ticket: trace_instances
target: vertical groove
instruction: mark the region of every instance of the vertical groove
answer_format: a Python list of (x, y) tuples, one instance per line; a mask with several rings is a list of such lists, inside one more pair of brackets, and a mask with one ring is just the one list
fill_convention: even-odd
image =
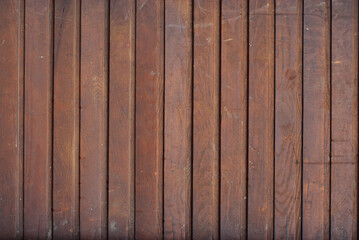
[(106, 135), (107, 133), (106, 141), (107, 139), (106, 146), (106, 199), (106, 228), (105, 226), (106, 235), (108, 238), (109, 226), (109, 193), (109, 165), (110, 167), (109, 160), (109, 150), (110, 142), (109, 138), (110, 118), (110, 45), (110, 30), (111, 32), (110, 24), (110, 20), (111, 12), (110, 14), (111, 5), (111, 1), (109, 0), (107, 2), (107, 19), (105, 19), (105, 24), (107, 24), (107, 53), (106, 51), (107, 57), (107, 67), (106, 71), (107, 81), (107, 114), (106, 112), (107, 118), (107, 124)]
[(79, 102), (78, 109), (79, 113), (78, 120), (78, 177), (78, 194), (79, 198), (78, 203), (78, 233), (79, 239), (81, 239), (81, 200), (80, 202), (81, 196), (81, 163), (80, 165), (81, 159), (81, 57), (82, 59), (81, 49), (82, 43), (81, 38), (82, 18), (82, 0), (79, 0), (79, 27), (78, 31), (79, 37), (79, 41), (78, 46), (79, 50), (79, 55), (78, 59), (79, 59), (78, 67), (79, 81), (78, 86)]
[(53, 166), (53, 160), (54, 132), (54, 66), (55, 62), (54, 51), (54, 43), (55, 39), (54, 35), (55, 21), (55, 0), (50, 1), (51, 7), (51, 18), (50, 22), (51, 32), (50, 30), (51, 38), (50, 55), (52, 60), (51, 67), (51, 91), (50, 89), (51, 95), (51, 103), (50, 107), (51, 117), (51, 145), (50, 143), (51, 148), (49, 152), (50, 152), (50, 205), (50, 218), (51, 220), (49, 229), (51, 229), (51, 237), (49, 238), (53, 238), (53, 187), (53, 179), (54, 173)]
[(165, 154), (165, 95), (166, 87), (165, 89), (166, 73), (166, 63), (165, 65), (166, 57), (166, 46), (165, 42), (166, 38), (166, 1), (162, 0), (163, 2), (163, 37), (162, 35), (163, 45), (163, 74), (162, 89), (163, 87), (162, 98), (163, 103), (162, 108), (163, 113), (162, 116), (162, 146), (162, 160), (161, 158), (162, 164), (162, 180), (161, 178), (162, 184), (162, 190), (161, 188), (162, 194), (162, 204), (161, 208), (162, 214), (161, 212), (162, 218), (161, 222), (162, 226), (162, 238), (164, 238), (164, 233), (165, 229), (164, 224), (164, 210), (165, 196), (164, 194), (165, 184), (164, 180), (165, 176), (164, 160)]
[(272, 216), (273, 228), (272, 232), (273, 236), (273, 239), (275, 239), (275, 205), (276, 201), (275, 200), (275, 180), (276, 158), (275, 144), (276, 134), (276, 113), (276, 61), (276, 32), (277, 28), (276, 23), (276, 1), (274, 0), (273, 3), (273, 17), (272, 15), (273, 21), (273, 53), (272, 51), (273, 57), (273, 88), (273, 140), (273, 168), (272, 195), (272, 200), (273, 204), (272, 211)]
[(134, 55), (133, 66), (134, 66), (133, 73), (133, 85), (134, 83), (133, 90), (133, 146), (133, 179), (132, 177), (133, 185), (133, 230), (132, 228), (133, 234), (133, 238), (136, 239), (136, 70), (137, 66), (136, 62), (137, 56), (136, 54), (137, 52), (136, 48), (137, 44), (137, 6), (136, 2), (133, 3), (134, 11), (134, 16), (133, 31), (134, 37), (133, 39), (134, 43), (133, 57)]
[(191, 38), (192, 48), (192, 55), (191, 59), (192, 61), (191, 68), (192, 66), (191, 72), (192, 70), (191, 81), (192, 86), (191, 89), (191, 212), (191, 226), (190, 235), (192, 239), (193, 237), (193, 158), (194, 154), (193, 147), (193, 132), (194, 128), (193, 124), (194, 120), (194, 1), (196, 0), (192, 0), (191, 3), (192, 3), (191, 16), (191, 21), (192, 34)]
[(22, 237), (24, 237), (24, 233), (25, 227), (24, 229), (25, 223), (25, 210), (24, 212), (25, 206), (25, 155), (25, 105), (25, 40), (26, 42), (25, 35), (25, 30), (26, 26), (25, 23), (26, 5), (26, 1), (22, 0), (23, 2), (23, 20), (22, 18), (23, 24), (23, 34), (22, 32), (23, 40), (23, 44), (22, 42), (23, 47), (23, 51), (22, 55), (23, 57), (22, 62), (23, 68), (22, 70), (23, 74), (22, 78), (23, 86), (22, 93), (23, 97), (22, 106), (23, 106), (22, 113), (22, 165), (22, 227)]
[(329, 32), (327, 38), (328, 36), (328, 46), (329, 50), (328, 57), (330, 59), (326, 60), (329, 61), (328, 67), (329, 79), (330, 83), (329, 84), (330, 102), (329, 107), (330, 105), (330, 110), (329, 130), (330, 128), (329, 135), (329, 206), (327, 212), (328, 210), (329, 231), (329, 239), (331, 239), (332, 238), (331, 233), (332, 233), (331, 214), (331, 195), (332, 185), (331, 181), (332, 173), (332, 108), (332, 56), (332, 0), (330, 0), (329, 5), (329, 11), (328, 30)]
[(218, 82), (219, 80), (218, 87), (218, 140), (218, 192), (218, 204), (217, 208), (218, 214), (218, 235), (220, 238), (221, 232), (221, 207), (220, 209), (221, 203), (221, 97), (222, 81), (221, 74), (222, 68), (221, 68), (222, 46), (222, 2), (223, 1), (219, 0), (219, 5), (218, 22), (219, 20), (218, 29), (218, 54), (219, 58), (218, 63)]
[(246, 78), (247, 83), (246, 110), (246, 123), (247, 121), (246, 130), (246, 195), (246, 220), (245, 224), (246, 228), (245, 233), (246, 231), (246, 240), (248, 237), (248, 198), (248, 174), (249, 170), (248, 163), (249, 159), (248, 155), (249, 149), (249, 90), (250, 86), (249, 81), (249, 58), (250, 32), (250, 28), (249, 30), (250, 22), (250, 0), (247, 0), (246, 4), (247, 4), (246, 8), (247, 14), (247, 41), (246, 45), (247, 49), (247, 54), (246, 59), (247, 63), (246, 70), (247, 70), (246, 74), (247, 80)]
[(303, 166), (304, 168), (303, 156), (304, 152), (303, 151), (303, 145), (304, 137), (303, 139), (304, 131), (304, 100), (303, 102), (304, 94), (304, 0), (297, 0), (302, 3), (301, 4), (301, 56), (301, 109), (301, 160), (301, 177), (300, 181), (301, 185), (300, 190), (301, 188), (300, 201), (300, 205), (301, 203), (300, 210), (300, 235), (302, 239), (303, 237)]

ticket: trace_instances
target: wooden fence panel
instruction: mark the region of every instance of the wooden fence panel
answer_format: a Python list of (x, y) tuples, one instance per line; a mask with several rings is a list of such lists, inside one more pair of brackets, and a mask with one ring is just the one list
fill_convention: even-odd
[(358, 233), (358, 47), (359, 3), (355, 0), (52, 0), (0, 0), (0, 188), (0, 239), (193, 239), (358, 239)]
[(24, 238), (41, 238), (43, 239), (52, 237), (52, 140), (52, 118), (53, 48), (53, 6), (52, 1), (42, 0), (27, 0), (25, 6), (25, 77), (24, 130)]
[(66, 0), (56, 0), (54, 8), (54, 76), (53, 143), (53, 237), (56, 239), (69, 239), (78, 238), (79, 234), (79, 99), (79, 54), (80, 48), (79, 43), (80, 30), (79, 26), (80, 22), (80, 1)]
[(107, 154), (108, 124), (108, 19), (109, 7), (107, 1), (87, 0), (81, 2), (81, 70), (80, 89), (81, 93), (80, 106), (80, 196), (80, 236), (85, 239), (89, 238), (94, 239), (107, 238)]
[(23, 93), (24, 77), (23, 79), (24, 61), (24, 0), (17, 1), (0, 1), (0, 87), (0, 180), (1, 184), (0, 193), (0, 220), (1, 238), (8, 239), (23, 238), (23, 97)]

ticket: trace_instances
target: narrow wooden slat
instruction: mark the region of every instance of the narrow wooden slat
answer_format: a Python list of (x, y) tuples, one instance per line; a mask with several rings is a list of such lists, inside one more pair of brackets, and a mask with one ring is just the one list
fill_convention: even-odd
[(80, 118), (80, 203), (80, 222), (81, 238), (101, 239), (107, 237), (107, 189), (106, 185), (107, 177), (107, 110), (108, 81), (107, 77), (108, 61), (108, 1), (87, 0), (81, 2), (81, 96), (80, 103), (81, 107)]
[(247, 32), (248, 16), (248, 4), (246, 0), (224, 0), (222, 2), (221, 65), (221, 194), (221, 213), (220, 211), (221, 221), (220, 228), (221, 232), (220, 237), (224, 239), (245, 239), (246, 235), (247, 179), (247, 75), (248, 30)]
[(56, 0), (54, 8), (54, 90), (53, 155), (53, 238), (58, 239), (71, 239), (78, 238), (79, 234), (79, 128), (79, 47), (80, 1), (76, 0)]
[(162, 237), (163, 229), (163, 145), (163, 92), (164, 56), (164, 0), (137, 0), (136, 21), (136, 124), (135, 128), (136, 134), (135, 160), (136, 168), (136, 188), (135, 193), (136, 197), (135, 224), (135, 237), (141, 239), (157, 239)]
[(274, 158), (274, 0), (252, 0), (249, 7), (249, 92), (248, 153), (248, 239), (271, 239), (273, 236), (273, 184), (274, 168), (273, 164)]
[(219, 239), (219, 91), (219, 73), (219, 39), (220, 33), (219, 29), (220, 19), (220, 1), (198, 0), (194, 2), (194, 52), (193, 108), (193, 213), (193, 239)]
[(332, 1), (332, 60), (332, 101), (331, 158), (332, 162), (331, 169), (331, 239), (356, 239), (358, 228), (357, 222), (358, 214), (357, 210), (358, 204), (358, 140), (358, 1), (354, 0)]
[(134, 103), (135, 89), (134, 85), (135, 69), (135, 1), (129, 0), (110, 0), (110, 53), (109, 106), (109, 191), (108, 234), (110, 239), (134, 239)]
[(276, 0), (276, 39), (275, 80), (276, 84), (275, 89), (275, 182), (275, 237), (279, 239), (301, 239), (301, 224), (302, 160), (302, 0)]
[(164, 239), (191, 239), (191, 167), (192, 111), (192, 4), (190, 0), (167, 0), (165, 3), (165, 55), (165, 96), (164, 149)]
[(0, 237), (4, 239), (14, 239), (22, 238), (23, 234), (23, 149), (23, 67), (24, 21), (24, 9), (23, 0), (16, 1), (0, 1), (0, 87), (0, 163), (0, 180), (1, 184), (0, 193), (0, 225), (1, 233)]
[(25, 200), (24, 205), (24, 237), (44, 239), (52, 237), (51, 190), (51, 183), (52, 141), (52, 65), (53, 61), (52, 46), (53, 8), (52, 1), (42, 0), (27, 0), (25, 7), (25, 117), (24, 127), (25, 129), (24, 152), (24, 196)]
[(305, 239), (329, 239), (329, 224), (330, 174), (330, 71), (330, 1), (314, 0), (312, 1), (304, 1), (303, 65), (303, 134), (303, 210), (302, 237)]

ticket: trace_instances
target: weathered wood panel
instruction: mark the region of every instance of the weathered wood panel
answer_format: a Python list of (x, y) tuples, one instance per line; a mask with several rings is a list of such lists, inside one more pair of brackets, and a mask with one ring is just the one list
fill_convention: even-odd
[(80, 178), (80, 227), (81, 231), (80, 236), (85, 239), (89, 238), (94, 239), (107, 238), (107, 160), (108, 118), (108, 21), (109, 5), (107, 1), (87, 0), (81, 2), (81, 69), (80, 90), (81, 94), (80, 105)]
[(111, 239), (333, 239), (358, 239), (358, 42), (358, 2), (354, 0), (129, 0), (5, 0), (0, 2), (0, 206), (0, 238)]
[(242, 239), (246, 239), (247, 189), (247, 127), (248, 97), (247, 93), (248, 89), (247, 85), (248, 81), (248, 18), (248, 3), (246, 0), (242, 1), (232, 0), (222, 0), (221, 51), (221, 150), (220, 154), (221, 166), (221, 172), (220, 199), (221, 203), (220, 210), (220, 237), (224, 239), (231, 238)]
[(24, 238), (37, 238), (46, 239), (52, 237), (52, 138), (52, 125), (53, 59), (53, 2), (45, 0), (27, 0), (25, 6), (25, 79), (24, 146)]
[(331, 232), (331, 239), (353, 239), (357, 238), (358, 218), (357, 214), (358, 198), (358, 109), (358, 2), (352, 0), (332, 1), (332, 40), (331, 44), (332, 54), (331, 64), (332, 68), (332, 93), (331, 97), (332, 101), (331, 144)]
[(164, 136), (164, 239), (191, 239), (191, 179), (192, 111), (192, 3), (188, 0), (166, 0), (165, 25), (165, 102)]
[(301, 187), (302, 175), (302, 27), (302, 1), (298, 0), (278, 0), (276, 3), (276, 31), (275, 42), (276, 40), (275, 71), (275, 143), (275, 212), (275, 225), (274, 234), (277, 239), (301, 239), (301, 195), (302, 191)]
[(302, 183), (303, 187), (303, 207), (302, 212), (303, 224), (302, 228), (303, 230), (302, 237), (308, 239), (329, 239), (330, 219), (329, 221), (330, 194), (330, 113), (331, 109), (330, 82), (330, 1), (313, 0), (304, 2), (303, 63), (303, 179)]
[(13, 239), (22, 238), (23, 234), (23, 89), (24, 81), (23, 76), (24, 64), (24, 4), (23, 0), (16, 1), (0, 1), (0, 163), (0, 180), (1, 184), (0, 193), (0, 226), (1, 232), (0, 237), (6, 239)]
[(79, 234), (79, 99), (79, 56), (80, 48), (79, 44), (80, 28), (80, 1), (66, 0), (56, 0), (54, 8), (54, 84), (53, 133), (53, 238), (58, 239), (73, 239), (78, 238)]
[(141, 239), (156, 239), (161, 238), (163, 231), (163, 122), (164, 56), (164, 0), (137, 0), (136, 19), (136, 123), (135, 127), (136, 135), (135, 160), (136, 187), (135, 237)]
[(220, 36), (219, 26), (220, 22), (220, 0), (209, 1), (203, 0), (194, 1), (193, 11), (194, 13), (193, 20), (194, 33), (193, 46), (194, 50), (193, 57), (193, 141), (193, 224), (193, 231), (192, 235), (193, 239), (218, 239), (219, 235), (219, 127), (219, 101), (220, 85), (219, 76), (220, 72), (219, 64), (220, 50), (219, 52)]
[(269, 239), (273, 237), (273, 210), (274, 160), (274, 73), (274, 0), (255, 0), (250, 2), (249, 9), (249, 83), (248, 138), (248, 239)]
[(134, 124), (135, 82), (135, 44), (134, 40), (135, 34), (135, 2), (130, 0), (112, 0), (110, 3), (110, 20), (109, 77), (109, 157), (109, 170), (108, 229), (109, 239), (134, 239), (134, 136)]

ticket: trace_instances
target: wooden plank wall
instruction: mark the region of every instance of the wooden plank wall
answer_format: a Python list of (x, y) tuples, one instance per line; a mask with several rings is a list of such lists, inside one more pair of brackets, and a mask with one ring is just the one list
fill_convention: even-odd
[(235, 239), (358, 239), (358, 10), (358, 0), (81, 0), (2, 0), (0, 7), (0, 239), (7, 239)]

